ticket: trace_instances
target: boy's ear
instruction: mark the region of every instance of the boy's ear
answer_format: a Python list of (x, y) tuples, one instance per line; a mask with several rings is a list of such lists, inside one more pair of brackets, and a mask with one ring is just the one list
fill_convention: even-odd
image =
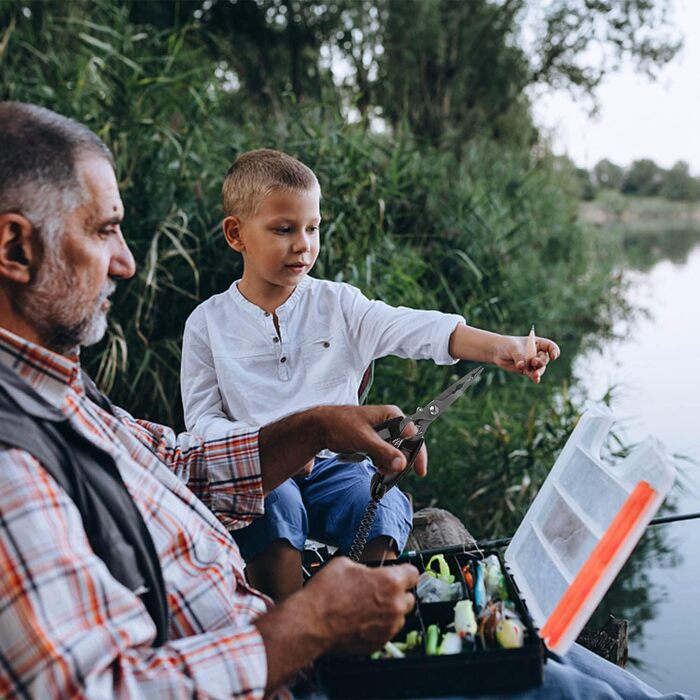
[(38, 241), (33, 240), (34, 230), (32, 225), (27, 218), (20, 214), (12, 212), (0, 213), (0, 277), (4, 278), (18, 284), (27, 284), (32, 280), (37, 254), (36, 247)]
[(241, 235), (241, 220), (235, 216), (228, 216), (223, 221), (223, 231), (228, 245), (237, 252), (242, 253), (245, 249), (245, 245)]

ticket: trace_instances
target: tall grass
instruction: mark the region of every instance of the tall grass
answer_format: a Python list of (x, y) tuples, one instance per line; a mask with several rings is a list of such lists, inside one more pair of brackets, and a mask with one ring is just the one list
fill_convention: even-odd
[[(578, 225), (571, 191), (547, 154), (474, 140), (461, 156), (416, 144), (409, 135), (372, 135), (363, 124), (348, 126), (332, 97), (324, 104), (288, 104), (283, 117), (262, 114), (242, 105), (227, 109), (236, 98), (217, 77), (217, 63), (203, 47), (207, 38), (196, 24), (165, 32), (132, 24), (123, 5), (100, 2), (34, 3), (28, 18), (19, 4), (3, 6), (7, 41), (1, 57), (0, 98), (37, 102), (87, 123), (106, 140), (115, 154), (127, 216), (124, 228), (139, 266), (135, 280), (120, 285), (107, 338), (84, 356), (91, 370), (115, 401), (135, 413), (180, 427), (179, 368), (181, 334), (186, 317), (200, 300), (226, 288), (240, 274), (241, 262), (220, 235), (219, 185), (230, 163), (241, 151), (264, 146), (281, 148), (301, 158), (317, 172), (323, 189), (322, 248), (315, 275), (349, 282), (390, 303), (462, 313), (474, 325), (522, 335), (536, 322), (538, 332), (561, 340), (570, 360), (559, 361), (539, 388), (495, 369), (431, 431), (431, 474), (423, 483), (408, 482), (418, 505), (435, 502), (456, 512), (481, 536), (508, 533), (518, 521), (579, 415), (566, 390), (571, 358), (588, 332), (606, 332), (619, 297), (609, 257)], [(442, 390), (460, 368), (388, 359), (379, 363), (370, 401), (397, 403), (409, 412)]]

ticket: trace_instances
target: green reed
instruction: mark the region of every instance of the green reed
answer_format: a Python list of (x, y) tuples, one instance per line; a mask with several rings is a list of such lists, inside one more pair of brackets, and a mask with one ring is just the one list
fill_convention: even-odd
[[(462, 314), (475, 326), (524, 335), (535, 322), (538, 332), (561, 341), (565, 354), (538, 388), (521, 379), (495, 370), (431, 432), (431, 471), (427, 480), (407, 484), (418, 505), (432, 503), (455, 510), (479, 537), (509, 533), (520, 518), (577, 419), (579, 407), (567, 393), (572, 358), (586, 337), (606, 333), (620, 304), (620, 281), (610, 274), (614, 259), (607, 254), (606, 241), (589, 236), (576, 222), (574, 191), (545, 149), (506, 146), (477, 137), (458, 153), (419, 144), (409, 133), (374, 134), (364, 124), (348, 125), (333, 94), (323, 103), (298, 103), (280, 96), (286, 107), (282, 116), (263, 114), (244, 104), (231, 108), (237, 97), (217, 77), (218, 62), (197, 23), (163, 31), (131, 23), (126, 4), (99, 2), (31, 3), (31, 18), (21, 12), (26, 3), (1, 5), (0, 97), (41, 103), (90, 125), (113, 149), (127, 214), (124, 229), (138, 263), (137, 277), (119, 285), (107, 338), (84, 354), (89, 368), (114, 400), (137, 415), (182, 427), (179, 387), (180, 340), (185, 319), (199, 301), (226, 288), (240, 273), (241, 259), (226, 247), (220, 228), (219, 186), (229, 164), (241, 151), (262, 146), (281, 148), (299, 157), (317, 172), (323, 191), (322, 249), (314, 275), (346, 281), (387, 302)], [(379, 362), (370, 401), (396, 403), (408, 411), (437, 394), (460, 368), (388, 359)]]

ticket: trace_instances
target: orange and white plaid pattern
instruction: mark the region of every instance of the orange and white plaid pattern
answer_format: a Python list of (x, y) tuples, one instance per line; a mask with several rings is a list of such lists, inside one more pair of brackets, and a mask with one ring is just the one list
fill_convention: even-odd
[(264, 694), (267, 670), (264, 644), (252, 621), (267, 609), (268, 600), (245, 584), (241, 555), (220, 520), (231, 526), (247, 523), (264, 508), (256, 431), (237, 432), (207, 443), (193, 434), (175, 434), (170, 428), (136, 419), (118, 409), (116, 418), (87, 399), (80, 378), (79, 357), (61, 357), (0, 328), (0, 359), (22, 376), (51, 404), (58, 407), (76, 429), (113, 455), (125, 483), (147, 525), (161, 561), (170, 611), (170, 642), (159, 648), (150, 647), (156, 629), (139, 597), (116, 581), (89, 545), (79, 511), (46, 470), (29, 453), (0, 446), (0, 697), (46, 698), (169, 698), (218, 697), (259, 698)]

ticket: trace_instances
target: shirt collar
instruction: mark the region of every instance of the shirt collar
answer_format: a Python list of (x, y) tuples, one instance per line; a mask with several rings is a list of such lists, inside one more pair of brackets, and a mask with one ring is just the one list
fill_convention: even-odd
[(0, 326), (0, 361), (15, 371), (26, 381), (47, 401), (57, 407), (61, 407), (68, 391), (73, 391), (80, 395), (84, 394), (79, 353), (69, 356), (60, 355), (11, 332)]
[[(313, 280), (310, 276), (306, 275), (295, 288), (291, 295), (277, 308), (276, 312), (278, 316), (282, 313), (282, 315), (290, 313), (294, 308), (302, 297), (305, 290), (312, 284)], [(249, 300), (239, 291), (238, 286), (240, 279), (234, 282), (229, 289), (229, 293), (236, 303), (248, 312), (256, 316), (263, 316), (267, 313), (258, 306)]]

